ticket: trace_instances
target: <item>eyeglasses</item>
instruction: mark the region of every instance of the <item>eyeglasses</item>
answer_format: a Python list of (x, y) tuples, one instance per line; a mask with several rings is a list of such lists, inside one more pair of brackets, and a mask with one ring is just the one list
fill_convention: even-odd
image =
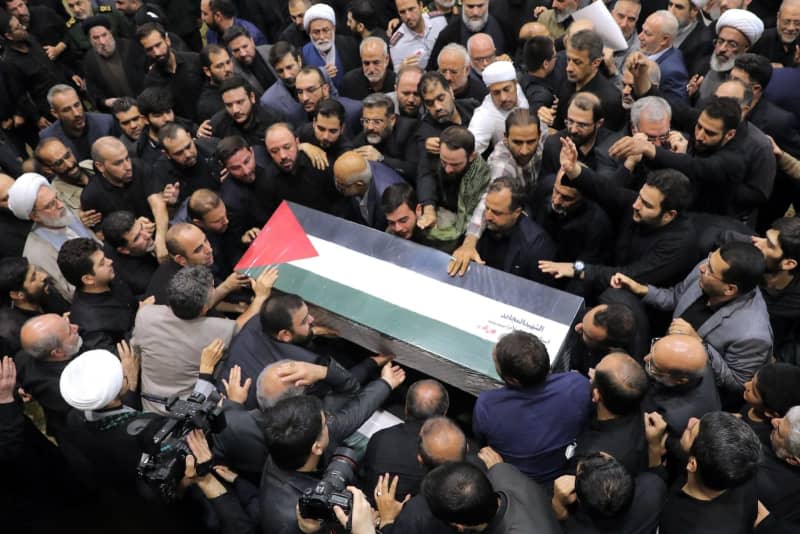
[(663, 338), (659, 337), (651, 338), (650, 352), (647, 359), (645, 363), (645, 369), (648, 375), (655, 376), (665, 376), (669, 374), (658, 369), (657, 365), (655, 364), (654, 349), (656, 343)]
[(310, 34), (316, 37), (323, 35), (328, 36), (326, 35), (331, 35), (332, 31), (333, 31), (332, 27), (327, 26), (322, 28), (317, 28), (313, 30), (311, 30)]
[(717, 37), (714, 41), (714, 45), (721, 48), (729, 48), (732, 52), (736, 53), (742, 47), (738, 42), (731, 40), (725, 40)]
[(60, 167), (68, 160), (73, 158), (74, 157), (71, 151), (67, 149), (67, 152), (60, 158), (52, 162), (49, 166), (52, 167)]
[(669, 134), (661, 134), (663, 135), (656, 136), (646, 135), (647, 139), (649, 143), (664, 145), (668, 143), (669, 139)]
[(478, 57), (472, 58), (472, 61), (477, 64), (489, 64), (495, 61), (496, 57), (495, 53), (491, 55), (483, 57)]
[(386, 123), (386, 119), (380, 118), (372, 119), (374, 118), (361, 118), (361, 121), (360, 119), (362, 125), (367, 126), (374, 125), (379, 127), (385, 124)]
[(577, 129), (588, 129), (592, 127), (595, 123), (589, 123), (579, 122), (571, 119), (567, 117), (564, 121), (567, 127), (574, 127)]
[(310, 87), (305, 89), (301, 88), (296, 88), (295, 91), (298, 96), (302, 96), (305, 93), (312, 94), (314, 93), (322, 87), (322, 85), (321, 84), (314, 87)]

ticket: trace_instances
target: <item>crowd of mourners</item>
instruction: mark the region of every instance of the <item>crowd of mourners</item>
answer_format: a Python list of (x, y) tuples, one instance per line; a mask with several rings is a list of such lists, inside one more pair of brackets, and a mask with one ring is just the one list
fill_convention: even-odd
[[(2, 0), (0, 6), (0, 351), (0, 523), (4, 532), (427, 533), (800, 533), (800, 256), (800, 27), (800, 0), (620, 0), (605, 2), (606, 20), (583, 17), (588, 0), (199, 0)], [(283, 201), (303, 205), (449, 256), (447, 275), (467, 278), (478, 263), (584, 298), (585, 311), (562, 355), (550, 354), (538, 336), (518, 330), (500, 337), (490, 354), (501, 382), (478, 396), (470, 415), (451, 408), (452, 387), (398, 366), (391, 354), (366, 353), (314, 319), (299, 287), (273, 291), (281, 266), (249, 276), (233, 268)], [(391, 399), (398, 400), (403, 421), (360, 440), (356, 431)], [(568, 372), (552, 372), (555, 356)]]

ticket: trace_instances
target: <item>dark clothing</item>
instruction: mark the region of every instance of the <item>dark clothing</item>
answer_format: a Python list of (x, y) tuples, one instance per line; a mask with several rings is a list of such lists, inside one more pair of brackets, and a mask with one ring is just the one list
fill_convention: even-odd
[(216, 112), (211, 119), (212, 132), (215, 137), (222, 138), (233, 135), (238, 135), (244, 137), (251, 146), (264, 146), (265, 131), (268, 127), (280, 121), (280, 117), (270, 110), (260, 105), (256, 102), (253, 106), (250, 117), (242, 124), (237, 123), (228, 113), (224, 108)]
[(551, 83), (546, 78), (542, 78), (526, 73), (519, 75), (519, 82), (524, 92), (529, 104), (530, 113), (536, 114), (538, 110), (542, 106), (549, 108), (554, 101), (555, 91)]
[(501, 234), (487, 229), (480, 238), (476, 247), (479, 254), (488, 266), (534, 281), (544, 284), (550, 283), (550, 276), (542, 273), (538, 266), (539, 260), (551, 260), (555, 258), (556, 247), (552, 240), (540, 225), (523, 212), (517, 220), (513, 228), (507, 234)]
[(654, 533), (658, 524), (658, 518), (667, 490), (665, 483), (656, 474), (646, 472), (634, 477), (634, 495), (629, 508), (618, 516), (604, 519), (593, 518), (578, 505), (577, 510), (568, 517), (564, 524), (564, 530), (566, 534), (599, 534), (603, 533), (626, 534), (650, 534)]
[(329, 162), (335, 162), (343, 153), (353, 149), (355, 147), (351, 142), (347, 127), (342, 131), (336, 141), (331, 145), (327, 147), (322, 147), (315, 134), (313, 123), (309, 122), (297, 129), (297, 136), (301, 143), (309, 143), (320, 148), (325, 152)]
[(39, 315), (42, 312), (25, 310), (12, 306), (0, 308), (0, 354), (9, 355), (14, 354), (21, 350), (20, 331), (24, 323), (29, 319)]
[(225, 111), (223, 101), (217, 85), (212, 85), (208, 79), (203, 83), (197, 102), (197, 121), (202, 122), (213, 117), (216, 113)]
[(779, 360), (787, 360), (783, 355), (794, 354), (800, 341), (800, 276), (795, 275), (790, 284), (780, 290), (762, 287), (761, 292), (767, 307), (773, 332), (774, 346), (774, 353)]
[(39, 132), (39, 138), (44, 139), (51, 137), (55, 137), (61, 140), (66, 147), (70, 149), (78, 161), (88, 159), (92, 159), (90, 150), (95, 141), (100, 138), (106, 136), (114, 136), (116, 133), (115, 120), (111, 115), (100, 113), (89, 112), (85, 114), (85, 129), (79, 137), (73, 137), (64, 130), (60, 120), (55, 121), (49, 126)]
[(486, 532), (490, 534), (512, 534), (525, 531), (535, 524), (537, 534), (558, 534), (562, 532), (555, 518), (550, 502), (541, 486), (533, 482), (511, 464), (502, 462), (493, 466), (488, 472), (488, 477), (494, 489), (500, 500), (500, 504), (494, 517), (489, 524)]
[(700, 297), (681, 314), (681, 318), (691, 325), (695, 330), (699, 330), (701, 326), (719, 310), (719, 307), (713, 308), (708, 305), (708, 298), (704, 295)]
[(26, 239), (32, 225), (32, 221), (22, 220), (17, 218), (6, 208), (0, 208), (0, 233), (3, 237), (0, 247), (0, 258), (11, 257), (18, 257), (22, 255)]
[(771, 63), (777, 63), (781, 64), (785, 67), (791, 67), (795, 65), (794, 60), (795, 51), (797, 44), (796, 42), (786, 45), (781, 39), (776, 27), (766, 29), (761, 37), (752, 48), (749, 52), (764, 56), (769, 59)]
[(261, 526), (263, 532), (286, 534), (302, 534), (298, 526), (295, 511), (300, 496), (308, 489), (314, 488), (319, 481), (318, 475), (311, 473), (304, 473), (296, 471), (285, 471), (277, 466), (268, 458), (261, 481)]
[(179, 166), (170, 159), (165, 158), (158, 161), (153, 165), (153, 174), (155, 178), (154, 191), (163, 191), (166, 185), (178, 182), (180, 186), (178, 202), (180, 203), (190, 197), (192, 193), (202, 188), (210, 189), (216, 191), (220, 189), (219, 174), (219, 166), (212, 148), (195, 140), (195, 144), (197, 148), (197, 160), (195, 165), (190, 168)]
[(83, 339), (83, 350), (102, 349), (114, 352), (118, 342), (128, 337), (138, 308), (138, 302), (133, 296), (130, 289), (123, 281), (113, 281), (110, 290), (103, 293), (93, 294), (76, 289), (70, 310), (70, 319), (73, 323), (78, 325), (80, 334)]
[(272, 214), (272, 210), (265, 209), (262, 200), (256, 197), (257, 184), (268, 180), (265, 170), (261, 166), (256, 166), (255, 173), (255, 180), (251, 183), (245, 183), (231, 176), (223, 182), (218, 192), (226, 207), (230, 230), (241, 237), (248, 230), (255, 227), (261, 228)]
[[(99, 109), (108, 110), (103, 101), (110, 98), (125, 96), (135, 97), (141, 92), (145, 71), (145, 55), (137, 44), (130, 40), (119, 37), (116, 41), (116, 51), (114, 55), (121, 62), (123, 78), (114, 79), (113, 74), (108, 68), (108, 60), (102, 58), (93, 50), (86, 54), (84, 62), (87, 90), (91, 99)], [(116, 89), (125, 85), (130, 90), (122, 92)]]
[(343, 96), (357, 100), (362, 100), (368, 95), (376, 92), (385, 94), (395, 90), (395, 73), (390, 66), (387, 66), (386, 74), (382, 85), (378, 91), (373, 90), (371, 84), (364, 74), (363, 69), (359, 67), (348, 72), (344, 75), (339, 93)]
[[(584, 155), (582, 150), (578, 149), (578, 161), (600, 174), (607, 175), (614, 173), (619, 166), (616, 162), (609, 157), (607, 149), (603, 150), (604, 146), (609, 146), (620, 136), (602, 126), (597, 132), (596, 140), (590, 151)], [(560, 167), (560, 162), (561, 138), (569, 135), (565, 129), (557, 132), (546, 139), (543, 151), (541, 176), (555, 175)]]
[(455, 98), (460, 100), (473, 99), (481, 103), (486, 95), (488, 95), (488, 90), (482, 81), (471, 76), (467, 76), (467, 84), (457, 92), (454, 91)]
[[(58, 13), (48, 6), (41, 6), (33, 5), (29, 2), (28, 8), (30, 15), (30, 19), (27, 28), (28, 32), (34, 36), (43, 45), (51, 46), (55, 45), (59, 42), (66, 42), (66, 32), (65, 21)], [(69, 52), (65, 50), (64, 54), (69, 55)], [(61, 56), (57, 59), (62, 60)]]
[(714, 25), (706, 26), (700, 17), (698, 17), (698, 22), (695, 27), (683, 41), (678, 48), (682, 53), (688, 73), (689, 77), (696, 75), (704, 75), (710, 68), (709, 63), (710, 57), (713, 52)]
[(262, 183), (257, 183), (256, 188), (258, 198), (262, 200), (264, 206), (267, 211), (273, 212), (283, 200), (294, 202), (318, 210), (331, 213), (331, 206), (335, 206), (341, 202), (341, 197), (335, 189), (334, 182), (330, 169), (323, 171), (315, 169), (306, 155), (302, 152), (298, 152), (293, 172), (286, 172), (271, 160), (266, 169), (268, 179)]
[(268, 50), (271, 45), (262, 45), (255, 48), (257, 52), (251, 64), (246, 66), (242, 63), (238, 63), (238, 68), (246, 79), (250, 82), (257, 97), (258, 98), (273, 84), (277, 81), (276, 75), (269, 64)]
[(640, 282), (660, 286), (670, 286), (680, 281), (697, 260), (694, 237), (694, 229), (688, 218), (680, 214), (668, 224), (660, 227), (652, 227), (634, 221), (632, 205), (637, 198), (638, 192), (617, 186), (602, 178), (589, 169), (584, 168), (575, 181), (564, 176), (565, 185), (575, 187), (604, 207), (609, 214), (618, 216), (619, 224), (612, 265), (608, 266), (590, 264), (586, 266), (584, 273), (584, 285), (587, 291), (606, 289), (612, 275), (621, 272)]
[(763, 457), (756, 476), (756, 483), (758, 490), (758, 498), (770, 512), (777, 507), (785, 508), (789, 507), (796, 510), (800, 503), (800, 467), (788, 463), (778, 458), (770, 447), (763, 447)]
[[(69, 76), (58, 66), (50, 61), (39, 42), (34, 37), (29, 36), (26, 50), (22, 50), (6, 45), (2, 59), (7, 69), (6, 74), (12, 79), (17, 81), (30, 96), (34, 106), (32, 112), (36, 114), (36, 118), (42, 116), (53, 120), (50, 111), (50, 107), (46, 97), (48, 90), (56, 84), (68, 83)], [(18, 109), (26, 109), (27, 102), (17, 102)]]
[(176, 70), (174, 74), (169, 72), (162, 66), (154, 64), (147, 73), (144, 80), (144, 87), (150, 87), (155, 86), (168, 88), (173, 98), (173, 110), (176, 115), (196, 121), (196, 105), (204, 81), (199, 54), (192, 52), (179, 52), (173, 50), (176, 60)]
[[(581, 88), (579, 92), (590, 92), (596, 95), (601, 101), (605, 127), (610, 130), (615, 131), (622, 129), (625, 125), (625, 112), (621, 104), (621, 94), (615, 84), (598, 71), (593, 78)], [(564, 84), (557, 88), (558, 106), (553, 126), (558, 131), (565, 127), (564, 121), (567, 116), (568, 106), (572, 95), (578, 92), (575, 83), (565, 80)]]
[(482, 29), (472, 32), (464, 23), (461, 17), (453, 17), (441, 31), (438, 36), (430, 54), (427, 69), (430, 71), (438, 69), (438, 56), (444, 46), (450, 43), (458, 43), (466, 47), (468, 39), (476, 33), (485, 33), (491, 36), (495, 45), (496, 50), (500, 53), (507, 51), (505, 35), (501, 26), (495, 16), (490, 13), (486, 24)]
[[(398, 116), (394, 127), (388, 137), (380, 143), (372, 146), (383, 155), (382, 163), (392, 168), (409, 181), (413, 181), (418, 167), (419, 154), (415, 140), (416, 132), (419, 124), (419, 120)], [(352, 146), (357, 147), (368, 145), (366, 135), (363, 131), (352, 139)]]
[(155, 304), (168, 305), (167, 290), (167, 286), (172, 278), (182, 267), (171, 259), (160, 264), (151, 277), (144, 294), (145, 297), (155, 296)]
[(133, 160), (133, 178), (129, 183), (121, 187), (116, 186), (100, 175), (92, 177), (81, 193), (81, 209), (86, 210), (95, 210), (105, 216), (116, 211), (124, 210), (133, 212), (136, 217), (146, 217), (153, 221), (154, 217), (148, 199), (151, 195), (156, 194), (163, 190), (163, 186), (159, 188), (150, 172), (150, 167), (139, 160)]
[(454, 534), (459, 532), (446, 523), (434, 517), (426, 500), (423, 495), (417, 495), (405, 504), (395, 523), (387, 525), (382, 530), (382, 534)]
[(61, 374), (70, 360), (52, 361), (34, 359), (27, 352), (21, 351), (15, 355), (15, 361), (17, 368), (17, 382), (23, 389), (37, 400), (44, 410), (46, 421), (47, 432), (59, 439), (66, 426), (66, 417), (71, 408), (65, 401), (60, 393), (59, 382)]
[[(438, 154), (429, 154), (425, 148), (425, 140), (430, 137), (439, 137), (442, 131), (448, 127), (457, 124), (452, 122), (437, 122), (431, 115), (426, 113), (425, 117), (421, 120), (417, 132), (416, 140), (417, 149), (420, 155), (416, 186), (419, 202), (423, 204), (436, 204), (437, 179), (436, 175), (440, 164)], [(479, 103), (476, 99), (455, 100), (455, 107), (460, 117), (460, 125), (466, 126), (470, 123), (473, 114)]]
[(370, 439), (364, 457), (361, 461), (362, 473), (360, 486), (364, 491), (366, 495), (371, 495), (377, 484), (378, 477), (386, 473), (399, 476), (396, 497), (401, 503), (406, 495), (415, 495), (419, 493), (421, 483), (426, 473), (426, 469), (420, 464), (417, 458), (420, 430), (424, 421), (409, 421), (377, 432)]
[(576, 466), (582, 457), (595, 452), (605, 452), (611, 455), (624, 465), (633, 476), (647, 470), (648, 462), (648, 446), (645, 438), (643, 416), (641, 411), (637, 410), (632, 413), (620, 416), (610, 420), (599, 420), (595, 412), (588, 424), (577, 437), (577, 444), (573, 458)]
[(114, 262), (115, 272), (117, 277), (125, 282), (129, 286), (134, 297), (138, 299), (143, 299), (150, 280), (156, 271), (159, 265), (154, 255), (150, 254), (146, 254), (142, 256), (134, 256), (127, 254), (122, 254), (106, 243), (105, 242), (104, 247), (105, 255)]
[(552, 198), (549, 194), (539, 201), (533, 211), (536, 222), (540, 224), (553, 240), (556, 246), (554, 261), (563, 262), (573, 262), (579, 259), (585, 263), (594, 263), (605, 264), (611, 257), (610, 251), (613, 245), (613, 233), (611, 223), (606, 213), (593, 200), (585, 199), (563, 216), (552, 210)]
[(290, 22), (283, 30), (279, 36), (279, 40), (286, 41), (295, 46), (299, 50), (310, 41), (308, 34), (303, 30), (298, 30), (294, 23)]
[(766, 203), (772, 192), (776, 174), (776, 159), (772, 151), (771, 143), (761, 130), (747, 121), (742, 121), (736, 130), (736, 134), (729, 144), (729, 149), (742, 155), (745, 165), (744, 181), (735, 188), (733, 203), (728, 214), (744, 221), (750, 221), (755, 225), (754, 213), (758, 208)]
[(751, 532), (757, 515), (757, 504), (756, 487), (752, 481), (727, 490), (719, 496), (709, 501), (702, 501), (685, 494), (682, 489), (683, 481), (679, 481), (670, 491), (663, 508), (659, 523), (659, 534), (708, 534), (725, 532), (727, 534), (743, 534)]

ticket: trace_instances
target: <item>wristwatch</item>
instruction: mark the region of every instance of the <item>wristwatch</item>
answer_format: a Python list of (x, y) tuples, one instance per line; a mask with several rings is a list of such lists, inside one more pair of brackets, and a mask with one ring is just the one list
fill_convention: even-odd
[(585, 269), (585, 265), (583, 261), (578, 260), (573, 263), (574, 277), (575, 278), (579, 278), (583, 273)]

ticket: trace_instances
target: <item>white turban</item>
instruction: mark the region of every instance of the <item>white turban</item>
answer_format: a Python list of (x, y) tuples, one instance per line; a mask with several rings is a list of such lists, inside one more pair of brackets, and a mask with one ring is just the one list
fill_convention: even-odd
[(516, 72), (512, 62), (508, 61), (495, 61), (487, 66), (482, 73), (482, 78), (484, 83), (487, 87), (495, 83), (516, 80)]
[(697, 8), (701, 10), (705, 8), (705, 7), (708, 2), (708, 0), (691, 0), (691, 3)]
[(122, 387), (123, 379), (123, 372), (121, 363), (115, 355), (106, 350), (99, 349), (85, 352), (74, 359), (64, 368), (60, 378), (60, 392), (65, 401), (74, 408), (83, 411), (99, 409), (106, 406), (118, 397)]
[(731, 27), (741, 32), (748, 39), (750, 46), (756, 43), (760, 38), (764, 31), (764, 24), (756, 15), (748, 11), (741, 9), (729, 9), (720, 16), (716, 23), (717, 35), (723, 27)]
[(38, 192), (41, 187), (50, 185), (46, 178), (39, 174), (35, 173), (24, 173), (16, 179), (15, 183), (10, 188), (8, 192), (8, 206), (10, 210), (18, 219), (29, 220), (35, 204)]
[(308, 32), (309, 26), (313, 20), (322, 19), (329, 20), (335, 27), (336, 23), (336, 17), (333, 8), (326, 4), (315, 4), (308, 8), (304, 15), (303, 22), (303, 26), (306, 32)]

